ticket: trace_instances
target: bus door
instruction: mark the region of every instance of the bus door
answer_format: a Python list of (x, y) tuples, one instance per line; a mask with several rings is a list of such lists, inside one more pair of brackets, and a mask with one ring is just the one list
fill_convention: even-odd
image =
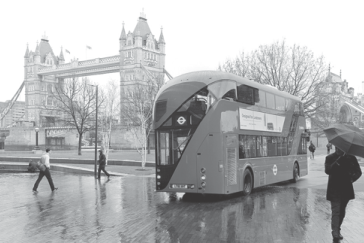
[(239, 191), (237, 174), (238, 168), (238, 162), (237, 164), (238, 156), (238, 135), (236, 134), (224, 134), (224, 167), (224, 171), (225, 193), (228, 194)]
[(221, 133), (209, 133), (205, 138), (200, 147), (198, 148), (196, 161), (197, 181), (199, 192), (204, 193), (224, 193), (224, 167), (222, 151)]

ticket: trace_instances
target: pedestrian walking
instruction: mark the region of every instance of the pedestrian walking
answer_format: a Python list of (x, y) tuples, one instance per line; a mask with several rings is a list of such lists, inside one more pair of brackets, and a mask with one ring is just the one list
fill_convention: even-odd
[(316, 148), (312, 141), (310, 141), (309, 149), (310, 153), (310, 159), (314, 159), (314, 153)]
[(105, 155), (104, 155), (102, 150), (99, 150), (99, 157), (98, 164), (99, 162), (98, 175), (98, 179), (100, 179), (101, 174), (101, 170), (105, 173), (109, 180), (110, 178), (110, 174), (105, 170), (106, 164), (106, 159)]
[(331, 148), (332, 150), (332, 144), (330, 142), (326, 145), (327, 149), (327, 153), (329, 156), (330, 152)]
[(327, 190), (326, 199), (331, 202), (331, 212), (332, 210), (331, 224), (332, 234), (334, 242), (339, 242), (343, 237), (340, 232), (342, 223), (345, 216), (346, 207), (349, 201), (355, 198), (354, 191), (352, 183), (356, 181), (362, 174), (360, 167), (357, 160), (355, 156), (344, 153), (342, 150), (335, 146), (335, 152), (327, 156), (325, 162), (325, 173), (329, 175), (328, 182)]
[(37, 180), (34, 185), (33, 190), (33, 192), (38, 192), (37, 189), (40, 182), (45, 175), (47, 179), (51, 188), (52, 192), (58, 189), (59, 188), (54, 187), (54, 186), (50, 171), (50, 161), (49, 163), (50, 155), (50, 150), (48, 147), (46, 150), (46, 153), (41, 156), (41, 160), (40, 163), (42, 167), (45, 167), (43, 171), (43, 169), (40, 169), (39, 175)]

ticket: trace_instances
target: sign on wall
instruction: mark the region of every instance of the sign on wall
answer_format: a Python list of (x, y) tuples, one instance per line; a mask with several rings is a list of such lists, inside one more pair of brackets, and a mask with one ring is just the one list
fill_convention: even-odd
[(56, 137), (63, 137), (67, 134), (66, 133), (70, 131), (72, 129), (69, 127), (56, 127), (52, 128), (47, 128), (46, 131), (46, 136), (47, 138)]
[(240, 129), (251, 130), (263, 131), (276, 132), (282, 132), (283, 127), (285, 119), (285, 117), (254, 111), (239, 108), (239, 113)]

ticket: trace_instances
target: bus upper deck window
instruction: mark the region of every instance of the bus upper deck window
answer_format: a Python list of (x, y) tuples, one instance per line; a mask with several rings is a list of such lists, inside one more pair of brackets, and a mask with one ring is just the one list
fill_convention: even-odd
[(238, 101), (244, 103), (253, 105), (255, 104), (254, 95), (254, 90), (252, 87), (245, 85), (239, 85), (237, 88)]
[(255, 90), (255, 104), (262, 107), (266, 107), (266, 93), (263, 91), (256, 89)]
[(214, 95), (216, 99), (231, 99), (235, 100), (236, 98), (236, 83), (235, 81), (225, 80), (220, 80), (220, 81), (210, 84), (208, 87), (209, 92)]
[(275, 109), (275, 99), (274, 95), (270, 93), (266, 93), (266, 100), (267, 108), (274, 109)]
[(275, 97), (276, 105), (276, 109), (282, 111), (286, 110), (285, 109), (285, 99), (282, 97), (276, 95)]
[(299, 103), (299, 115), (304, 116), (304, 108), (302, 103)]
[(290, 99), (285, 99), (285, 109), (287, 112), (290, 108), (291, 110), (291, 103), (292, 103)]

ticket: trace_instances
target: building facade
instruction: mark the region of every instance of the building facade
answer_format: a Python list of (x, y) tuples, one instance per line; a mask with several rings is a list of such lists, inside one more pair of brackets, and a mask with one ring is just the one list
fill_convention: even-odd
[(28, 45), (24, 57), (25, 103), (25, 121), (32, 122), (37, 126), (41, 127), (44, 126), (52, 126), (56, 125), (56, 119), (61, 116), (61, 114), (45, 109), (46, 106), (52, 106), (54, 101), (51, 94), (54, 89), (54, 86), (58, 81), (54, 75), (48, 76), (42, 76), (38, 75), (39, 68), (49, 66), (55, 66), (64, 63), (65, 59), (61, 48), (59, 56), (55, 55), (47, 37), (44, 35), (41, 40), (41, 42), (36, 44), (35, 51), (29, 50)]
[[(25, 111), (25, 102), (23, 101), (16, 101), (5, 117), (0, 122), (0, 127), (10, 127), (15, 125), (20, 122), (24, 119)], [(5, 101), (7, 102), (0, 102), (0, 110), (1, 110), (5, 109), (8, 105), (10, 101)]]
[[(317, 107), (319, 107), (313, 120), (313, 130), (319, 130), (337, 122), (352, 123), (359, 127), (364, 127), (364, 107), (362, 106), (363, 102), (363, 93), (358, 93), (355, 97), (354, 88), (348, 86), (348, 82), (346, 80), (342, 80), (341, 76), (334, 73), (329, 72), (323, 86), (319, 91), (317, 103)], [(364, 90), (364, 82), (362, 82), (363, 86), (363, 92)]]

